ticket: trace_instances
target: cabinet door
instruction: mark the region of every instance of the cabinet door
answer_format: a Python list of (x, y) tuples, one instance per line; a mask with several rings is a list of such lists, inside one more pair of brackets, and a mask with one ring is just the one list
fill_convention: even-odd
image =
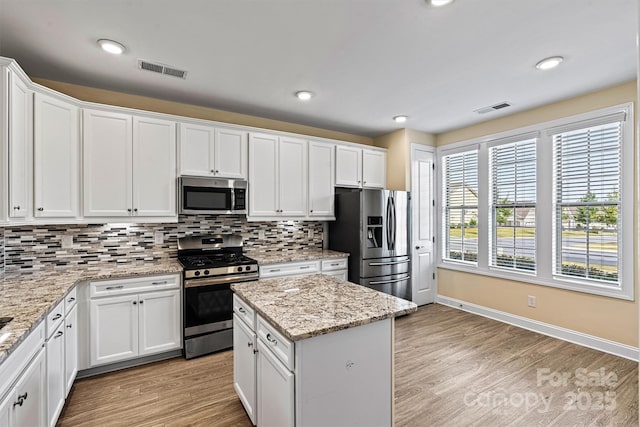
[(179, 126), (180, 131), (179, 146), (180, 157), (179, 164), (179, 171), (180, 175), (193, 176), (213, 176), (215, 171), (214, 166), (214, 154), (215, 128), (208, 126), (180, 123)]
[(130, 295), (90, 300), (90, 364), (94, 366), (133, 358), (138, 355), (138, 295)]
[(214, 172), (216, 177), (247, 179), (247, 132), (238, 131), (229, 129), (217, 129), (215, 135)]
[(258, 376), (257, 383), (257, 403), (258, 424), (261, 426), (277, 426), (282, 427), (289, 426), (293, 426), (295, 421), (294, 414), (294, 374), (287, 369), (271, 352), (259, 339), (258, 345), (257, 372)]
[(133, 122), (133, 207), (134, 215), (141, 216), (161, 216), (168, 217), (177, 215), (176, 204), (176, 146), (175, 123), (163, 120), (134, 117)]
[(362, 187), (362, 149), (343, 146), (336, 146), (336, 175), (335, 184), (336, 186), (357, 187)]
[(278, 165), (279, 199), (279, 208), (281, 216), (290, 217), (307, 216), (307, 182), (308, 178), (307, 165), (307, 141), (290, 138), (280, 138), (279, 145)]
[(234, 383), (234, 388), (246, 411), (253, 424), (256, 425), (256, 354), (254, 351), (256, 347), (256, 334), (248, 328), (238, 316), (234, 313), (233, 331)]
[(181, 348), (181, 341), (180, 290), (165, 291), (145, 293), (138, 296), (139, 318), (139, 355), (141, 356)]
[(65, 398), (69, 393), (78, 372), (78, 344), (77, 305), (75, 305), (67, 315), (65, 319), (65, 371)]
[[(45, 349), (39, 351), (20, 378), (13, 390), (12, 399), (10, 399), (10, 425), (15, 426), (41, 426), (48, 425), (47, 414), (46, 389), (47, 385), (46, 380), (46, 364)], [(15, 402), (20, 404), (13, 405)]]
[(25, 218), (29, 215), (31, 187), (32, 127), (32, 93), (20, 79), (13, 74), (9, 72), (9, 127), (8, 131), (9, 143), (8, 149), (9, 167), (9, 196), (8, 217), (13, 218)]
[(334, 197), (335, 189), (334, 178), (335, 174), (334, 149), (334, 145), (316, 142), (310, 142), (308, 147), (309, 153), (308, 157), (309, 179), (308, 189), (309, 209), (309, 216), (314, 217), (334, 217)]
[(278, 137), (269, 135), (259, 134), (251, 134), (249, 142), (249, 216), (265, 216), (272, 217), (277, 215), (279, 208), (277, 202), (278, 198), (277, 175), (277, 157)]
[(385, 188), (386, 184), (386, 155), (384, 152), (368, 150), (364, 149), (363, 152), (363, 187), (372, 188)]
[(84, 109), (83, 114), (83, 156), (84, 216), (91, 217), (113, 217), (130, 216), (132, 208), (132, 162), (131, 158), (132, 148), (132, 116), (124, 114)]
[(63, 322), (53, 333), (46, 343), (47, 389), (47, 418), (49, 426), (55, 426), (58, 417), (63, 407), (65, 399), (65, 329)]
[(34, 128), (34, 217), (76, 217), (79, 213), (78, 197), (79, 191), (79, 117), (78, 108), (72, 104), (52, 97), (36, 93), (35, 97)]

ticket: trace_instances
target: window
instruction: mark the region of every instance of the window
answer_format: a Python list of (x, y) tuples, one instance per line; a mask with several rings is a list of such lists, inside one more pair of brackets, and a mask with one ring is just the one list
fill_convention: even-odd
[(490, 148), (490, 202), (491, 256), (489, 261), (491, 266), (521, 271), (535, 271), (536, 267), (536, 139), (530, 139), (524, 141), (502, 144)]
[(633, 104), (628, 103), (448, 145), (438, 149), (440, 210), (439, 267), (511, 280), (630, 300), (634, 299), (636, 251), (634, 190), (639, 183), (634, 175), (635, 159)]
[(473, 263), (477, 262), (478, 250), (478, 157), (477, 150), (448, 155), (443, 158), (444, 164), (443, 186), (444, 202), (444, 232), (445, 238), (444, 259), (455, 260)]
[(621, 200), (620, 192), (621, 180), (622, 122), (617, 121), (595, 126), (553, 134), (555, 162), (555, 219), (556, 235), (555, 274), (618, 284), (621, 254), (620, 236)]

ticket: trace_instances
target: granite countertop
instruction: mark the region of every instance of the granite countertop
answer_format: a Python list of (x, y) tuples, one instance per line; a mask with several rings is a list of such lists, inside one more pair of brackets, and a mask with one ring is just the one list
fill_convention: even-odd
[(317, 274), (316, 275), (263, 279), (258, 281), (232, 284), (232, 290), (275, 327), (280, 332), (290, 340), (295, 341), (329, 333), (416, 311), (418, 306), (414, 303), (358, 285), (347, 282), (341, 282), (331, 277)]
[(176, 261), (169, 260), (155, 263), (129, 264), (115, 264), (111, 263), (79, 269), (52, 270), (28, 274), (13, 275), (0, 278), (0, 316), (14, 319), (0, 330), (0, 364), (4, 361), (7, 357), (28, 334), (47, 314), (78, 282), (88, 280), (100, 280), (177, 273), (182, 272), (182, 266)]
[(245, 255), (258, 261), (259, 265), (265, 265), (289, 262), (303, 261), (334, 258), (345, 258), (350, 255), (347, 253), (329, 250), (317, 249), (308, 249), (310, 250), (294, 251), (286, 251), (282, 250), (276, 251), (247, 251)]

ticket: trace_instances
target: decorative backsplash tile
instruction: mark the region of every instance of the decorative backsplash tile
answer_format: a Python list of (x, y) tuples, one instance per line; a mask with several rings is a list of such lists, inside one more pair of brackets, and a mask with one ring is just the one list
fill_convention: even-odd
[[(107, 262), (118, 263), (128, 263), (151, 262), (175, 257), (177, 253), (177, 238), (190, 235), (209, 234), (240, 233), (244, 237), (245, 250), (278, 251), (291, 251), (314, 248), (321, 249), (323, 244), (323, 222), (286, 221), (274, 222), (250, 222), (243, 216), (218, 216), (190, 215), (181, 216), (178, 223), (164, 224), (101, 224), (79, 225), (35, 225), (14, 227), (10, 226), (0, 230), (0, 270), (9, 273), (38, 271), (48, 269), (61, 269)], [(156, 243), (156, 237), (161, 237), (162, 243)]]

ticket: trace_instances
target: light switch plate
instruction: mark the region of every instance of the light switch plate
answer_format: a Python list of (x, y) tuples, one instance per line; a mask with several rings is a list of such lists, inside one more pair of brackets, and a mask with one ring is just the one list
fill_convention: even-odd
[(163, 244), (164, 242), (164, 235), (162, 231), (156, 231), (154, 234), (154, 240), (155, 244)]
[(258, 230), (258, 238), (262, 240), (266, 239), (265, 238), (265, 231), (263, 230)]
[(73, 247), (73, 236), (71, 235), (62, 235), (61, 238), (61, 247), (64, 249), (68, 249)]
[(308, 238), (309, 240), (313, 239), (314, 235), (314, 231), (311, 227), (308, 231)]

